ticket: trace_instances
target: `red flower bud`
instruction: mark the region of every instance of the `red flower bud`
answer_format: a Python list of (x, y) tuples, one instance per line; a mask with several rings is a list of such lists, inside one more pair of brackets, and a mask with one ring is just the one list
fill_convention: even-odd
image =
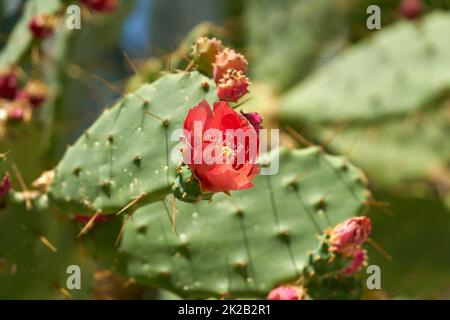
[(0, 73), (0, 98), (8, 99), (9, 100), (13, 100), (16, 96), (18, 84), (18, 80), (15, 72), (14, 72), (10, 70)]
[(216, 55), (215, 60), (213, 64), (213, 77), (217, 85), (218, 84), (226, 72), (230, 69), (240, 71), (244, 74), (247, 74), (248, 62), (242, 54), (237, 53), (233, 50), (229, 48), (225, 48), (223, 51)]
[(29, 23), (28, 26), (33, 35), (36, 39), (42, 40), (53, 34), (54, 28), (56, 24), (56, 19), (54, 16), (47, 14), (43, 14), (37, 15), (32, 18)]
[(239, 190), (253, 187), (252, 181), (259, 173), (259, 167), (257, 163), (259, 144), (258, 136), (255, 129), (250, 124), (245, 117), (230, 108), (226, 102), (216, 102), (212, 109), (204, 99), (200, 104), (190, 110), (184, 122), (183, 153), (184, 160), (199, 181), (203, 192), (226, 192), (230, 190)]
[(344, 222), (339, 224), (334, 227), (330, 234), (330, 242), (332, 250), (342, 253), (346, 255), (352, 255), (355, 250), (366, 241), (371, 232), (371, 220), (366, 217), (356, 217), (349, 219)]
[(418, 18), (422, 13), (423, 9), (423, 5), (421, 0), (403, 0), (400, 4), (398, 10), (400, 15), (405, 18), (411, 20)]
[(118, 4), (118, 0), (81, 0), (83, 4), (92, 10), (99, 12), (109, 12), (113, 11), (117, 8)]
[(218, 85), (217, 94), (220, 100), (229, 101), (234, 102), (238, 100), (248, 92), (249, 81), (247, 77), (240, 71), (233, 69), (229, 69), (224, 75), (220, 81)]

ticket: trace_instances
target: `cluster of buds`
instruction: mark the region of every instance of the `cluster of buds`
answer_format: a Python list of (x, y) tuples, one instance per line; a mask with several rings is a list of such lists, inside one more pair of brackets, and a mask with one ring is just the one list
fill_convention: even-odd
[(371, 224), (371, 220), (367, 217), (361, 216), (363, 217), (355, 217), (347, 220), (335, 226), (332, 230), (328, 231), (329, 235), (330, 250), (341, 254), (345, 257), (351, 258), (350, 265), (341, 272), (346, 275), (349, 275), (359, 271), (367, 261), (367, 255), (366, 250), (362, 248), (362, 246), (368, 238), (371, 232), (372, 227)]
[(4, 122), (5, 121), (16, 123), (21, 122), (27, 122), (31, 120), (33, 110), (39, 109), (48, 97), (48, 88), (43, 82), (36, 80), (31, 80), (26, 84), (24, 88), (19, 88), (19, 82), (16, 71), (13, 69), (9, 69), (0, 73), (0, 121)]
[(193, 47), (193, 51), (192, 55), (195, 63), (200, 71), (212, 76), (218, 87), (217, 92), (219, 99), (224, 101), (235, 102), (237, 101), (248, 92), (249, 80), (247, 76), (248, 63), (244, 56), (230, 48), (224, 47), (220, 41), (214, 38), (211, 39), (204, 37), (198, 39)]

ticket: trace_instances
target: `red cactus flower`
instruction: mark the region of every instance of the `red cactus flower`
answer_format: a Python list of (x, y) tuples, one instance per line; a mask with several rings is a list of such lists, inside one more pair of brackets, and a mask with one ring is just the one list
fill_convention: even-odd
[(220, 100), (229, 101), (234, 102), (238, 100), (248, 92), (249, 80), (242, 72), (234, 69), (229, 69), (222, 78), (219, 82), (217, 90), (217, 94)]
[(118, 1), (116, 0), (81, 0), (83, 4), (92, 10), (99, 12), (110, 12), (115, 10), (118, 6)]
[(25, 89), (19, 91), (17, 95), (17, 99), (19, 100), (28, 102), (33, 108), (39, 108), (45, 101), (48, 95), (48, 89), (46, 85), (40, 81), (31, 81), (26, 85)]
[(257, 132), (258, 134), (259, 132), (259, 130), (263, 128), (262, 124), (263, 120), (262, 116), (259, 113), (255, 112), (247, 113), (241, 112), (242, 114), (249, 122), (255, 129)]
[(54, 16), (47, 14), (43, 14), (37, 15), (32, 18), (29, 23), (28, 26), (33, 35), (36, 39), (42, 40), (53, 34), (54, 28), (56, 24), (56, 19)]
[(348, 266), (342, 270), (342, 274), (346, 275), (350, 275), (352, 274), (360, 271), (364, 264), (367, 260), (367, 251), (361, 248), (359, 248), (354, 251), (352, 256), (352, 260)]
[(421, 0), (403, 0), (400, 4), (398, 10), (400, 15), (405, 18), (411, 20), (413, 20), (419, 17), (422, 13), (423, 9), (423, 5)]
[(8, 172), (3, 177), (1, 182), (0, 185), (0, 198), (5, 196), (9, 193), (11, 185), (11, 184)]
[(199, 181), (203, 192), (226, 192), (230, 190), (239, 190), (253, 187), (252, 181), (259, 173), (259, 167), (256, 163), (259, 155), (259, 142), (257, 133), (245, 117), (231, 109), (226, 102), (216, 102), (212, 109), (204, 99), (200, 104), (190, 110), (184, 123), (183, 154), (184, 160)]
[(334, 227), (330, 234), (330, 242), (332, 250), (342, 253), (346, 255), (352, 255), (355, 250), (366, 241), (371, 232), (371, 220), (367, 217), (354, 217), (343, 222), (339, 224)]
[(8, 71), (0, 73), (0, 98), (8, 99), (9, 100), (13, 100), (16, 96), (18, 84), (18, 80), (15, 72), (8, 70)]
[[(92, 216), (85, 215), (81, 214), (75, 214), (74, 218), (73, 219), (78, 222), (82, 223), (86, 224), (85, 223), (89, 222), (92, 217)], [(101, 223), (106, 221), (110, 218), (108, 215), (100, 214), (94, 219), (94, 224), (97, 223)]]
[(247, 74), (248, 62), (242, 54), (237, 53), (233, 50), (229, 48), (225, 48), (225, 49), (215, 56), (215, 60), (213, 64), (213, 77), (216, 83), (219, 84), (225, 73), (230, 69), (240, 71), (244, 74)]
[(271, 300), (299, 300), (299, 295), (297, 289), (293, 287), (289, 286), (279, 286), (279, 287), (272, 289), (268, 295), (268, 299)]

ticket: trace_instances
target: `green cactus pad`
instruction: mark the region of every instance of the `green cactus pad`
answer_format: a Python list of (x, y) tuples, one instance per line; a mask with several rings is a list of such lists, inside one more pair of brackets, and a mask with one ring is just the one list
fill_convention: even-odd
[(280, 170), (275, 176), (259, 176), (255, 181), (255, 188), (233, 192), (232, 197), (216, 193), (211, 203), (202, 202), (195, 205), (177, 202), (176, 233), (172, 229), (165, 207), (171, 207), (160, 202), (138, 209), (127, 224), (120, 249), (128, 256), (128, 274), (139, 282), (171, 291), (183, 297), (196, 298), (223, 297), (265, 297), (272, 288), (283, 282), (297, 280), (308, 262), (308, 251), (315, 249), (317, 242), (316, 236), (328, 227), (359, 213), (365, 204), (369, 193), (360, 176), (360, 170), (348, 163), (344, 158), (327, 155), (318, 147), (299, 150), (280, 149)]
[[(139, 205), (160, 200), (170, 193), (176, 170), (176, 165), (170, 161), (170, 154), (179, 141), (171, 141), (171, 134), (176, 129), (182, 129), (182, 125), (189, 109), (195, 106), (205, 98), (210, 104), (217, 99), (214, 85), (212, 81), (196, 72), (166, 75), (154, 83), (145, 85), (122, 99), (112, 108), (104, 112), (99, 118), (72, 147), (70, 147), (56, 169), (56, 175), (49, 192), (50, 200), (70, 212), (101, 212), (105, 214), (116, 213), (133, 201), (140, 197)], [(208, 81), (208, 86), (203, 85)]]
[(373, 35), (370, 39), (362, 41), (341, 54), (330, 63), (324, 66), (303, 82), (286, 93), (281, 102), (281, 119), (293, 123), (318, 123), (342, 121), (382, 121), (389, 117), (394, 117), (426, 107), (435, 105), (450, 88), (450, 73), (448, 68), (442, 67), (450, 64), (450, 47), (448, 39), (448, 30), (450, 30), (450, 13), (437, 12), (429, 15), (417, 22), (409, 22), (403, 21), (391, 26), (384, 28), (382, 32)]
[[(79, 239), (81, 243), (90, 257), (96, 264), (102, 268), (108, 269), (114, 272), (120, 273), (124, 273), (124, 263), (125, 261), (118, 252), (117, 239), (120, 237), (124, 216), (111, 217), (111, 215), (109, 220), (96, 223), (94, 225), (84, 236)], [(78, 233), (86, 225), (84, 223), (74, 221), (78, 228)]]
[[(62, 217), (45, 210), (38, 210), (39, 204), (35, 202), (33, 210), (27, 211), (23, 203), (16, 203), (11, 199), (6, 210), (0, 213), (0, 233), (3, 239), (0, 243), (0, 299), (63, 299), (68, 297), (63, 294), (64, 289), (68, 291), (72, 298), (83, 299), (91, 297), (91, 283), (92, 271), (81, 257), (76, 241), (74, 225)], [(66, 273), (67, 268), (73, 264), (81, 267), (81, 290), (68, 290), (66, 284), (67, 279), (71, 275)], [(39, 239), (40, 235), (44, 237), (56, 248), (57, 252), (54, 252)]]
[(364, 126), (350, 126), (341, 131), (337, 126), (317, 126), (314, 130), (318, 137), (323, 141), (337, 132), (339, 133), (329, 145), (330, 149), (336, 152), (343, 153), (348, 152), (351, 148), (351, 158), (354, 163), (363, 166), (371, 181), (381, 187), (394, 187), (398, 190), (408, 189), (410, 194), (423, 194), (423, 189), (428, 187), (422, 182), (426, 181), (438, 184), (441, 176), (443, 186), (445, 182), (445, 171), (450, 161), (450, 148), (446, 147), (450, 133), (449, 108), (446, 104), (440, 108), (431, 112), (418, 112), (414, 114), (406, 115), (400, 119), (379, 124), (371, 124)]
[(304, 77), (318, 64), (320, 60), (332, 55), (342, 47), (347, 34), (344, 18), (344, 8), (338, 1), (320, 0), (250, 0), (245, 2), (246, 6), (245, 22), (249, 36), (249, 51), (255, 59), (249, 63), (252, 65), (252, 79), (267, 82), (280, 91), (289, 88)]

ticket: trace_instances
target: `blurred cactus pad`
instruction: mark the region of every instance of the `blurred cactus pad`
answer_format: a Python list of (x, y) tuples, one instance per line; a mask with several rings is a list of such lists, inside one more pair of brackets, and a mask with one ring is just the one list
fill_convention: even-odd
[[(445, 253), (450, 250), (450, 3), (437, 0), (394, 0), (373, 2), (366, 0), (291, 0), (205, 1), (120, 0), (96, 1), (66, 0), (0, 0), (0, 269), (0, 299), (386, 299), (413, 298), (450, 299), (449, 259)], [(232, 163), (191, 163), (184, 156), (192, 141), (204, 149), (219, 142), (214, 158), (232, 158)], [(255, 133), (256, 141), (247, 138), (230, 147), (221, 140), (230, 128)], [(196, 119), (203, 129), (217, 128), (219, 140), (197, 133), (190, 125)], [(380, 287), (367, 286), (371, 264), (380, 267)], [(380, 19), (380, 29), (368, 29), (368, 19)], [(261, 147), (252, 162), (250, 143)], [(79, 19), (80, 28), (71, 28), (68, 19)], [(381, 10), (379, 16), (367, 9), (372, 4)], [(238, 163), (239, 154), (245, 155), (243, 163)]]

